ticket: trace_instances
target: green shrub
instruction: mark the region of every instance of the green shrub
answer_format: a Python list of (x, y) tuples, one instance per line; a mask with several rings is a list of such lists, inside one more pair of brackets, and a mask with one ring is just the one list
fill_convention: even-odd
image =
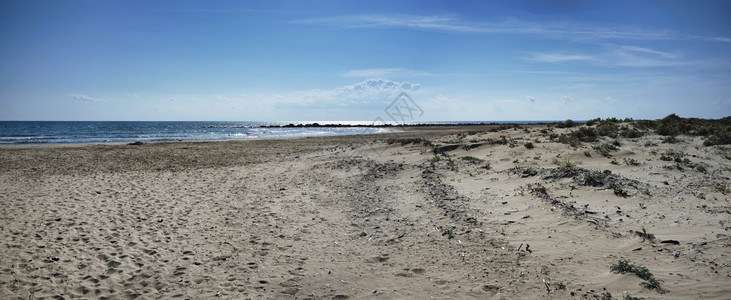
[(628, 273), (632, 272), (634, 269), (634, 265), (632, 264), (627, 260), (621, 260), (616, 264), (614, 264), (610, 266), (610, 271), (617, 272), (621, 274)]
[(559, 128), (569, 128), (574, 127), (579, 125), (579, 124), (570, 119), (569, 119), (564, 122), (560, 122), (556, 124), (556, 127)]
[(616, 123), (608, 120), (605, 120), (600, 123), (597, 127), (596, 132), (601, 136), (607, 136), (615, 138), (619, 135), (618, 134), (619, 129)]
[(653, 120), (639, 120), (634, 123), (634, 127), (641, 130), (653, 130), (657, 128), (657, 122)]
[(677, 152), (671, 149), (670, 149), (665, 152), (665, 153), (661, 154), (660, 159), (664, 161), (674, 161), (678, 163), (679, 163), (683, 162), (683, 158), (686, 154), (682, 152)]
[(677, 137), (673, 135), (674, 136), (669, 136), (663, 139), (662, 143), (676, 144), (681, 142), (683, 141), (677, 138)]
[(649, 289), (653, 289), (661, 293), (665, 292), (660, 287), (661, 281), (654, 278), (654, 276), (647, 268), (643, 266), (639, 266), (632, 264), (626, 260), (621, 260), (616, 264), (610, 265), (610, 270), (622, 274), (628, 273), (632, 273), (644, 280), (641, 285)]
[(624, 158), (624, 163), (627, 165), (635, 166), (639, 166), (640, 164), (641, 163), (633, 158)]
[(661, 135), (668, 136), (676, 136), (674, 135), (689, 133), (691, 128), (688, 119), (684, 119), (680, 117), (675, 114), (671, 114), (660, 120), (658, 122), (656, 133)]
[(614, 144), (610, 144), (607, 143), (600, 145), (593, 145), (592, 148), (603, 156), (608, 158), (611, 157), (610, 151), (616, 151), (619, 149)]
[(633, 129), (625, 129), (627, 130), (623, 130), (620, 135), (625, 138), (631, 138), (629, 139), (638, 138), (643, 136), (647, 133), (645, 131), (641, 131)]
[(560, 165), (561, 167), (568, 168), (577, 166), (577, 163), (567, 159), (567, 160)]
[(634, 269), (631, 271), (640, 278), (644, 280), (648, 280), (653, 278), (653, 274), (644, 266), (634, 266)]
[(706, 140), (705, 140), (703, 144), (704, 146), (723, 145), (731, 144), (731, 134), (730, 127), (726, 127), (726, 130), (718, 130)]
[(594, 128), (588, 127), (581, 127), (576, 130), (566, 134), (562, 134), (559, 136), (555, 136), (558, 138), (558, 142), (571, 145), (571, 146), (576, 147), (580, 146), (582, 142), (596, 142), (599, 136), (597, 132)]
[(600, 122), (601, 120), (601, 118), (597, 118), (595, 119), (589, 120), (584, 124), (587, 126), (592, 126)]
[[(682, 118), (674, 114), (672, 114), (656, 122), (657, 126), (656, 133), (666, 136), (674, 136), (682, 134), (704, 136), (708, 138), (704, 141), (704, 146), (722, 145), (731, 144), (731, 116), (716, 120), (701, 119), (693, 118)], [(675, 140), (671, 139), (667, 142), (672, 142)]]
[(720, 192), (725, 194), (727, 190), (727, 185), (723, 183), (714, 183), (713, 187), (715, 191)]
[(649, 278), (642, 282), (641, 285), (648, 289), (655, 290), (656, 290), (662, 293), (662, 290), (660, 284), (661, 281), (654, 278)]
[(582, 127), (577, 130), (578, 131), (572, 132), (572, 135), (576, 136), (580, 141), (585, 142), (594, 142), (598, 140), (599, 133), (595, 129), (587, 127)]

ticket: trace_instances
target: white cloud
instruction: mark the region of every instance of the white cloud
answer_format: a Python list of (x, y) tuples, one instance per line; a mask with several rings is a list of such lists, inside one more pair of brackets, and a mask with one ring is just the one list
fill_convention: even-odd
[(387, 103), (391, 101), (402, 92), (414, 92), (419, 90), (420, 85), (406, 81), (393, 81), (385, 79), (378, 79), (370, 78), (354, 84), (328, 90), (315, 89), (308, 91), (301, 91), (279, 95), (270, 101), (283, 104), (314, 105), (320, 106), (329, 105), (349, 106), (366, 105), (370, 105), (376, 103)]
[(85, 94), (83, 94), (71, 93), (73, 94), (69, 94), (68, 96), (80, 101), (91, 102), (98, 101), (98, 99)]
[(334, 91), (341, 93), (348, 93), (355, 94), (358, 96), (369, 96), (374, 93), (379, 94), (386, 92), (390, 93), (404, 91), (415, 91), (420, 88), (420, 84), (417, 84), (406, 81), (399, 82), (386, 79), (374, 78), (370, 78), (354, 84), (335, 89)]
[(536, 102), (536, 98), (531, 96), (527, 96), (529, 97), (526, 97), (526, 101), (527, 100), (532, 103), (535, 103)]

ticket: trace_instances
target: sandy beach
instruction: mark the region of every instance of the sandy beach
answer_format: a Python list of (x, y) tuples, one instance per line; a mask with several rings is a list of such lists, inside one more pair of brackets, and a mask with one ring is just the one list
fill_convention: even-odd
[[(405, 128), (399, 132), (358, 136), (339, 136), (270, 140), (92, 145), (0, 146), (0, 299), (505, 299), (624, 299), (628, 296), (649, 299), (727, 299), (731, 293), (731, 207), (728, 197), (731, 149), (727, 146), (704, 147), (702, 137), (682, 136), (672, 143), (652, 132), (636, 138), (599, 137), (598, 141), (569, 145), (555, 137), (578, 129), (544, 125)], [(611, 270), (623, 260), (651, 272), (650, 278)]]

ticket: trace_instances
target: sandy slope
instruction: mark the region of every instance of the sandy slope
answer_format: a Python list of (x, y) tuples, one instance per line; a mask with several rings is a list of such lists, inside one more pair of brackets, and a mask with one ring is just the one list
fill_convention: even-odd
[[(576, 298), (601, 299), (609, 293), (618, 300), (625, 294), (650, 299), (725, 299), (731, 292), (729, 200), (721, 185), (729, 186), (729, 148), (704, 148), (698, 138), (684, 137), (680, 144), (663, 144), (656, 134), (626, 141), (607, 159), (586, 143), (578, 148), (549, 141), (539, 125), (495, 131), (495, 127), (441, 128), (414, 128), (405, 132), (380, 135), (235, 142), (146, 144), (141, 146), (106, 145), (2, 147), (0, 155), (0, 299), (26, 299), (30, 297), (99, 298), (353, 299), (357, 298), (476, 299)], [(661, 283), (663, 294), (643, 287), (637, 275), (610, 273), (610, 266), (622, 259), (647, 267)], [(385, 142), (388, 138), (424, 137), (439, 145), (461, 145), (435, 160), (430, 146)], [(669, 149), (686, 154), (686, 164), (659, 159)], [(635, 233), (643, 228), (656, 239), (644, 239)], [(579, 164), (571, 169), (558, 166), (568, 160)], [(536, 146), (531, 150), (522, 145), (530, 140)], [(690, 167), (704, 166), (704, 173)], [(555, 134), (571, 129), (554, 129)], [(675, 239), (679, 244), (661, 242)]]

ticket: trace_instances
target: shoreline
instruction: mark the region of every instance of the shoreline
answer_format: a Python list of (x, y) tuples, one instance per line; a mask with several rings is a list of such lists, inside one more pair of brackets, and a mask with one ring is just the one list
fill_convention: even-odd
[[(352, 138), (353, 137), (366, 137), (397, 134), (405, 132), (437, 131), (442, 128), (446, 128), (453, 131), (457, 131), (477, 128), (482, 127), (487, 130), (503, 126), (542, 126), (553, 123), (537, 123), (533, 124), (475, 124), (459, 125), (455, 124), (441, 125), (420, 125), (416, 126), (408, 125), (392, 127), (392, 131), (371, 133), (342, 134), (303, 136), (261, 138), (239, 139), (194, 140), (146, 141), (141, 145), (168, 144), (195, 143), (225, 143), (229, 142), (234, 143), (242, 143), (269, 140), (273, 141), (282, 140), (289, 140), (319, 138), (328, 139), (342, 137)], [(11, 149), (28, 147), (31, 148), (77, 147), (90, 146), (138, 146), (133, 144), (138, 142), (93, 142), (89, 143), (55, 143), (33, 144), (0, 144), (0, 149), (7, 148)], [(352, 126), (356, 128), (361, 126)]]

